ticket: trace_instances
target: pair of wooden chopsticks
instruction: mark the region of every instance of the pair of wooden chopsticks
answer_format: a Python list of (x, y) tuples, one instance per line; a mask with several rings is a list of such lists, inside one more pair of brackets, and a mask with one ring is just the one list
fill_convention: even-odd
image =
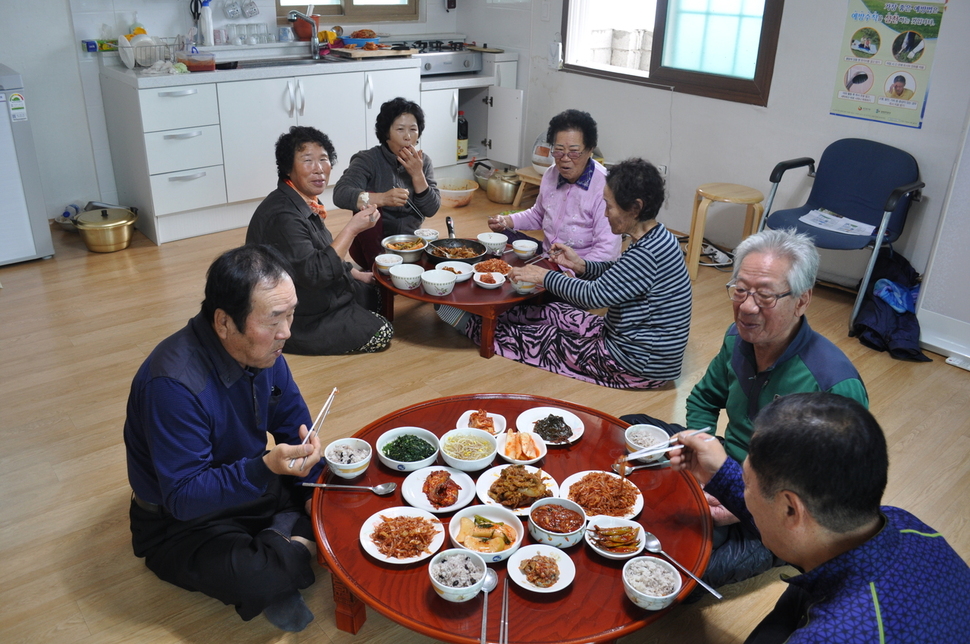
[(502, 606), (498, 644), (508, 644), (509, 639), (508, 628), (508, 600), (509, 580), (507, 576), (504, 581)]
[[(338, 389), (334, 387), (323, 407), (316, 418), (310, 430), (304, 438), (300, 445), (305, 444), (314, 436), (318, 433), (330, 409), (336, 394), (338, 393)], [(308, 457), (303, 457), (299, 470), (302, 471), (304, 468)], [(290, 459), (288, 467), (293, 468), (296, 458)]]
[[(617, 462), (623, 462), (667, 452), (676, 449), (681, 449), (685, 446), (677, 444), (672, 445), (668, 444), (663, 446), (645, 448), (631, 453)], [(686, 433), (685, 437), (692, 436), (701, 433), (711, 431), (709, 427)], [(714, 440), (717, 438), (713, 436), (704, 440)]]

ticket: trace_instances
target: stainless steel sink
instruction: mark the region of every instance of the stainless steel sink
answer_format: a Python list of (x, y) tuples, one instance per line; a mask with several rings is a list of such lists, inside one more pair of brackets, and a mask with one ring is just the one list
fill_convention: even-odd
[(300, 65), (309, 65), (344, 62), (349, 60), (335, 56), (324, 55), (319, 59), (267, 59), (257, 60), (239, 61), (235, 69), (242, 69), (272, 67)]

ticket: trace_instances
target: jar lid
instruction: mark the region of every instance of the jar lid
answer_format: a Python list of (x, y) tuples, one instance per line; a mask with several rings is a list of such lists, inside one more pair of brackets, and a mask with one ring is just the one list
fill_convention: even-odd
[(75, 219), (75, 225), (80, 228), (98, 229), (113, 228), (128, 225), (135, 222), (137, 216), (129, 210), (120, 208), (111, 208), (86, 211), (79, 214)]

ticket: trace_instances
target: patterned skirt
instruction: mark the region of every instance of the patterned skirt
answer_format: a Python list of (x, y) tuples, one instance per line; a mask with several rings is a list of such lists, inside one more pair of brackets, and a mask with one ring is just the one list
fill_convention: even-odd
[[(555, 302), (543, 306), (531, 305), (516, 307), (498, 317), (494, 342), (495, 354), (565, 376), (607, 387), (619, 389), (651, 389), (663, 386), (669, 381), (650, 379), (627, 371), (612, 358), (605, 344), (605, 323), (603, 318), (562, 302)], [(481, 318), (474, 315), (464, 331), (477, 345), (481, 342)]]

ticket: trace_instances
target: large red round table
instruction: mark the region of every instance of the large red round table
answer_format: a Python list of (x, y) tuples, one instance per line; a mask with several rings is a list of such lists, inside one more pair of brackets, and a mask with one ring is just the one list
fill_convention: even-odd
[[(365, 604), (410, 629), (443, 641), (472, 644), (479, 641), (482, 611), (482, 596), (465, 603), (450, 603), (439, 597), (431, 587), (427, 569), (429, 560), (404, 566), (381, 563), (366, 554), (359, 543), (359, 529), (368, 516), (390, 507), (406, 505), (401, 495), (401, 484), (409, 473), (390, 470), (375, 457), (363, 477), (348, 482), (323, 471), (321, 481), (369, 485), (395, 480), (399, 487), (391, 496), (379, 497), (370, 492), (316, 489), (311, 504), (321, 564), (331, 570), (338, 628), (355, 634), (365, 622)], [(551, 594), (531, 593), (511, 583), (509, 590), (510, 642), (577, 644), (610, 641), (639, 629), (664, 614), (641, 610), (625, 597), (621, 577), (623, 562), (604, 559), (582, 543), (565, 550), (577, 567), (575, 581), (565, 590)], [(374, 445), (384, 431), (401, 426), (420, 426), (440, 435), (453, 428), (464, 411), (481, 408), (504, 416), (511, 426), (522, 411), (541, 406), (557, 407), (575, 413), (585, 425), (584, 435), (573, 445), (550, 447), (547, 457), (537, 464), (560, 482), (575, 472), (593, 469), (606, 470), (625, 451), (623, 435), (626, 424), (607, 414), (566, 401), (521, 394), (467, 394), (422, 402), (384, 416), (354, 434)], [(712, 526), (708, 505), (697, 483), (688, 473), (649, 468), (634, 472), (630, 477), (643, 493), (644, 507), (637, 520), (661, 540), (664, 550), (698, 575), (705, 570), (711, 551)], [(506, 563), (490, 564), (499, 574), (499, 586), (490, 596), (488, 642), (497, 642), (501, 590), (506, 574)], [(680, 601), (697, 585), (685, 576)], [(451, 514), (438, 515), (447, 525)]]

